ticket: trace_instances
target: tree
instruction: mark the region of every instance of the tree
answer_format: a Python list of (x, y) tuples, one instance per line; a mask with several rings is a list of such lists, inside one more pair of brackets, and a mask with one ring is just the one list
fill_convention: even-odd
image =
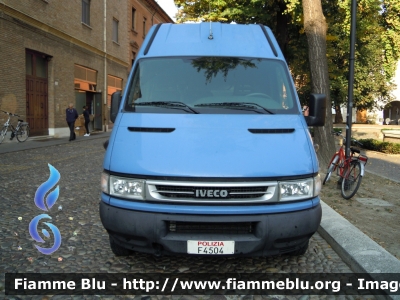
[[(357, 31), (354, 88), (354, 107), (360, 110), (370, 109), (391, 100), (390, 93), (394, 86), (389, 83), (393, 77), (394, 71), (393, 67), (396, 66), (399, 55), (395, 45), (399, 37), (399, 28), (395, 28), (391, 25), (395, 18), (391, 17), (398, 13), (399, 4), (395, 3), (396, 8), (389, 4), (394, 0), (357, 0)], [(351, 15), (350, 10), (351, 0), (342, 1), (324, 1), (323, 4), (329, 26), (327, 39), (328, 47), (328, 55), (332, 101), (337, 109), (347, 102), (347, 88), (349, 64), (350, 21)], [(337, 113), (335, 122), (341, 122), (341, 116)]]
[[(330, 92), (328, 66), (326, 55), (326, 38), (327, 26), (322, 9), (321, 0), (302, 0), (303, 7), (304, 29), (307, 36), (311, 78), (311, 89), (313, 93), (325, 94), (327, 98), (327, 103), (330, 103)], [(334, 141), (333, 141), (331, 133), (332, 129), (332, 121), (331, 106), (327, 105), (326, 113), (327, 115), (326, 121), (324, 127), (318, 127), (314, 128), (314, 140), (320, 147), (320, 151), (317, 152), (320, 163), (328, 165), (330, 159), (332, 154), (330, 149), (335, 149)]]

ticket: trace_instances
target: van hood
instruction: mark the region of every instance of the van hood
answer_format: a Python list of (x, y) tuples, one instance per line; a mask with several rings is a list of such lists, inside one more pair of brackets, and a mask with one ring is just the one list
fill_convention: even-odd
[(317, 159), (302, 115), (264, 115), (242, 114), (163, 114), (121, 113), (111, 135), (110, 141), (104, 162), (104, 169), (118, 173), (146, 176), (199, 177), (278, 177), (299, 176), (316, 173), (318, 169)]

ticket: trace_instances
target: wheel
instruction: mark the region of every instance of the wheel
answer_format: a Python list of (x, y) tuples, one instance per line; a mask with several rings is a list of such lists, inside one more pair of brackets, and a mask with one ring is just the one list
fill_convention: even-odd
[(349, 199), (354, 196), (358, 189), (360, 185), (362, 177), (361, 174), (361, 164), (358, 160), (353, 160), (354, 161), (351, 161), (349, 167), (348, 165), (344, 171), (344, 173), (341, 188), (341, 193), (343, 198), (348, 199)]
[(323, 186), (330, 178), (332, 173), (335, 169), (338, 161), (339, 160), (339, 156), (337, 155), (335, 155), (332, 159), (330, 164), (329, 165), (326, 176), (325, 177), (323, 181)]
[(308, 248), (309, 244), (309, 240), (307, 240), (307, 242), (300, 248), (292, 252), (288, 253), (291, 256), (297, 256), (304, 255), (306, 252)]
[(29, 136), (29, 126), (25, 124), (26, 125), (21, 125), (16, 135), (16, 137), (19, 142), (23, 142), (26, 141)]
[(132, 252), (132, 251), (121, 246), (116, 243), (115, 243), (114, 239), (110, 236), (109, 235), (110, 246), (113, 253), (117, 256), (128, 256), (133, 253)]
[(249, 93), (251, 94), (247, 94), (246, 97), (263, 97), (267, 98), (272, 99), (271, 96), (268, 95), (263, 93)]
[(0, 145), (4, 139), (6, 135), (7, 131), (8, 128), (5, 126), (4, 126), (1, 131), (0, 136)]

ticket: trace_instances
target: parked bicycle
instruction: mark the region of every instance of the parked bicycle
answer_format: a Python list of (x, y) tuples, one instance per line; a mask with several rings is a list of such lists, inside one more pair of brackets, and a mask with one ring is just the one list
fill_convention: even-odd
[[(340, 176), (341, 190), (341, 194), (344, 199), (349, 199), (355, 195), (361, 183), (362, 178), (364, 175), (364, 169), (368, 159), (368, 157), (364, 155), (360, 154), (360, 150), (354, 147), (350, 147), (350, 155), (347, 159), (345, 156), (345, 137), (339, 132), (331, 132), (337, 136), (341, 136), (343, 139), (343, 144), (337, 152), (333, 156), (328, 166), (327, 173), (323, 182), (324, 185), (330, 178), (332, 173), (336, 170), (338, 175)], [(352, 139), (352, 142), (360, 146), (364, 146), (361, 143), (354, 139)]]
[(13, 114), (2, 110), (2, 112), (8, 115), (8, 119), (4, 124), (0, 134), (0, 143), (2, 143), (6, 135), (9, 128), (10, 128), (11, 134), (10, 140), (12, 140), (15, 136), (19, 142), (23, 142), (26, 141), (29, 136), (29, 126), (28, 122), (24, 122), (22, 119), (18, 119), (18, 122), (16, 127), (13, 126), (10, 122), (11, 117), (20, 117), (19, 115)]

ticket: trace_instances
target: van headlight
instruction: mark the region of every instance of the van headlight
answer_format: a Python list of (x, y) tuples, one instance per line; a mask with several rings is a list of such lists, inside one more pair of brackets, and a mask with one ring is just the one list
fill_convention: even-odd
[(101, 179), (101, 187), (103, 192), (112, 196), (123, 198), (144, 200), (145, 181), (140, 179), (129, 178), (119, 177), (107, 174), (103, 171)]
[(279, 182), (280, 201), (289, 201), (305, 199), (315, 197), (318, 195), (321, 189), (321, 182), (320, 175), (315, 176), (317, 177), (299, 180)]

